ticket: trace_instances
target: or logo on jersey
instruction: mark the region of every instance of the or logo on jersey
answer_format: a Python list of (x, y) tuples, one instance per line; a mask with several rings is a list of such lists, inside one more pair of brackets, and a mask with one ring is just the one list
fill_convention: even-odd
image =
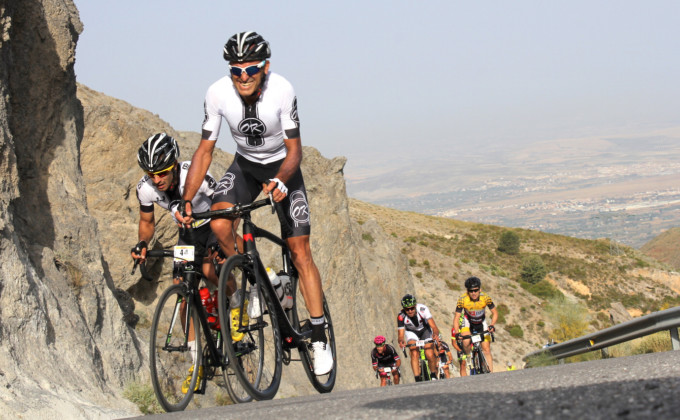
[(299, 120), (297, 106), (297, 98), (295, 97), (294, 99), (290, 117), (295, 123), (299, 125)]
[(309, 212), (308, 204), (306, 198), (304, 194), (301, 190), (297, 190), (290, 194), (290, 200), (291, 204), (290, 209), (290, 215), (294, 222), (296, 227), (300, 226), (302, 224), (308, 224), (310, 219)]
[(161, 195), (157, 196), (155, 201), (159, 202), (163, 202), (166, 201), (166, 197), (164, 195)]
[(203, 128), (207, 122), (209, 117), (208, 118), (207, 105), (205, 101), (204, 102), (204, 119), (202, 125)]
[(207, 175), (206, 176), (205, 178), (208, 184), (209, 189), (213, 190), (214, 191), (217, 184), (216, 180), (211, 176)]
[(263, 136), (266, 131), (266, 126), (261, 120), (257, 118), (251, 117), (252, 118), (247, 118), (241, 121), (238, 127), (238, 131), (246, 137), (246, 143), (250, 146), (254, 147), (261, 146), (264, 144)]
[(184, 162), (182, 165), (182, 169), (187, 170), (189, 169), (190, 163), (191, 162)]
[(235, 175), (233, 173), (227, 172), (222, 178), (218, 184), (214, 194), (219, 195), (224, 195), (233, 188), (234, 184)]

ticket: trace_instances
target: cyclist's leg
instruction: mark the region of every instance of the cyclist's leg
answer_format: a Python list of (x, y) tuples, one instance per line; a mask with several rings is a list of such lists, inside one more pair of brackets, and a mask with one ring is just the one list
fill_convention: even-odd
[(393, 368), (392, 375), (394, 385), (398, 385), (400, 381), (400, 376), (399, 369), (397, 368)]
[(438, 367), (438, 360), (440, 360), (436, 356), (434, 352), (434, 343), (431, 342), (426, 344), (425, 349), (425, 356), (427, 360), (430, 372), (433, 377), (437, 377)]
[[(418, 378), (420, 374), (420, 369), (419, 364), (420, 360), (420, 356), (418, 348), (414, 346), (410, 347), (409, 346), (410, 354), (411, 365), (414, 377)], [(404, 340), (407, 345), (415, 345), (416, 340), (418, 340), (418, 336), (411, 331), (404, 331)]]

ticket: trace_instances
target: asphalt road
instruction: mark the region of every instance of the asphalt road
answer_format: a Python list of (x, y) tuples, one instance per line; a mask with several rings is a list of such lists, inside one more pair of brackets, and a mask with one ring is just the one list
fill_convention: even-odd
[(368, 419), (383, 418), (430, 419), (435, 418), (578, 419), (680, 419), (680, 351), (669, 352), (521, 370), (425, 383), (414, 383), (384, 388), (363, 389), (253, 403), (142, 417), (146, 419), (301, 419)]

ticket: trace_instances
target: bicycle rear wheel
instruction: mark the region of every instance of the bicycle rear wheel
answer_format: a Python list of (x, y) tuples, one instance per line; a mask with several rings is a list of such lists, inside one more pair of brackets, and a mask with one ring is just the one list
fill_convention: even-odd
[[(313, 364), (313, 357), (310, 348), (311, 344), (311, 340), (306, 340), (298, 346), (298, 349), (304, 370), (315, 389), (320, 393), (327, 393), (332, 391), (335, 383), (337, 372), (337, 357), (335, 339), (332, 321), (329, 309), (324, 295), (323, 302), (323, 307), (326, 324), (325, 329), (327, 344), (331, 348), (334, 362), (330, 372), (324, 375), (315, 376)], [(298, 288), (298, 292), (295, 301), (295, 306), (292, 311), (293, 315), (293, 323), (298, 326), (298, 330), (303, 331), (307, 331), (311, 329), (310, 317), (304, 304), (304, 300)]]
[[(246, 312), (249, 280), (255, 278), (252, 268), (245, 264), (246, 258), (242, 255), (234, 255), (225, 262), (220, 274), (218, 307), (222, 334), (224, 338), (226, 351), (229, 357), (229, 366), (239, 381), (244, 391), (254, 399), (259, 400), (272, 399), (276, 394), (280, 384), (282, 372), (282, 349), (281, 338), (277, 319), (271, 303), (271, 299), (266, 289), (259, 289), (264, 308), (260, 317), (251, 320), (246, 314), (240, 314), (241, 305)], [(240, 296), (238, 306), (230, 309), (230, 299), (224, 293), (230, 280), (235, 282), (236, 291)]]
[[(232, 368), (225, 366), (214, 368), (217, 377), (217, 369), (220, 369), (219, 376), (219, 381), (215, 382), (218, 386), (225, 389), (231, 400), (235, 403), (246, 403), (251, 401), (254, 399), (245, 391)], [(212, 331), (216, 344), (222, 355), (226, 355), (226, 346), (221, 334), (221, 331)], [(204, 361), (207, 359), (204, 355)]]
[(482, 374), (483, 372), (481, 368), (480, 361), (480, 356), (481, 350), (477, 349), (474, 349), (472, 353), (472, 364), (471, 368), (474, 370), (471, 373), (471, 375)]
[[(184, 410), (191, 400), (198, 384), (202, 356), (199, 323), (195, 308), (187, 299), (187, 292), (184, 285), (178, 284), (169, 287), (160, 298), (155, 311), (151, 329), (150, 346), (150, 362), (151, 378), (155, 394), (161, 406), (168, 412)], [(189, 342), (190, 337), (195, 344), (190, 347)], [(189, 377), (189, 384), (184, 383)]]

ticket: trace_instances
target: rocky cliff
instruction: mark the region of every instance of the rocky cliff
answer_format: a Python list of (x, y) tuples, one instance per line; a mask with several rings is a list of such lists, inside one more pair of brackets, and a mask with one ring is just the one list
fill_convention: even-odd
[(114, 286), (100, 248), (96, 221), (88, 212), (83, 179), (79, 163), (83, 123), (82, 107), (76, 96), (75, 76), (73, 71), (75, 44), (82, 27), (76, 8), (71, 0), (5, 0), (0, 5), (1, 36), (0, 41), (0, 173), (0, 348), (0, 408), (3, 417), (47, 417), (58, 413), (68, 418), (114, 417), (137, 412), (136, 407), (121, 397), (123, 387), (142, 366), (143, 353), (132, 329), (124, 322), (121, 308), (113, 292)]

